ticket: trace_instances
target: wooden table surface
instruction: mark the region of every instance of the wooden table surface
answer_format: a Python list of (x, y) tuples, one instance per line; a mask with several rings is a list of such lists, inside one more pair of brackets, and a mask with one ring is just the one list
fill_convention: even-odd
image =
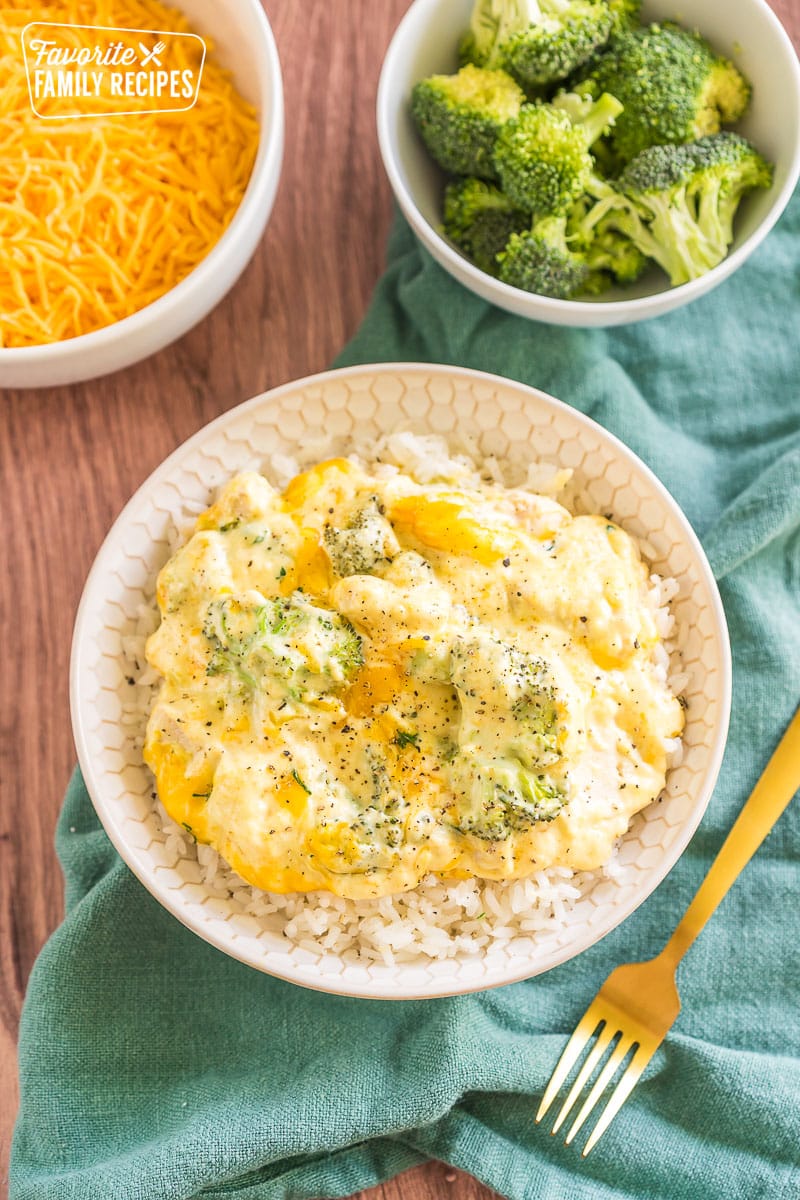
[[(111, 377), (67, 388), (4, 393), (0, 401), (0, 468), (6, 565), (0, 585), (2, 798), (0, 831), (0, 1182), (6, 1179), (9, 1140), (17, 1104), (15, 1041), (26, 982), (37, 952), (62, 916), (62, 880), (53, 849), (54, 826), (75, 755), (70, 731), (67, 682), (71, 629), (84, 579), (105, 533), (129, 496), (166, 455), (197, 429), (238, 402), (283, 382), (324, 369), (357, 327), (382, 266), (392, 203), (374, 132), (374, 102), (382, 54), (409, 0), (265, 0), (282, 61), (287, 112), (284, 168), (274, 214), (255, 258), (229, 296), (191, 333), (153, 358)], [(364, 1195), (363, 1200), (486, 1199), (491, 1194), (477, 1182), (442, 1165), (430, 1163)], [(771, 0), (797, 42), (800, 38), (800, 0)]]

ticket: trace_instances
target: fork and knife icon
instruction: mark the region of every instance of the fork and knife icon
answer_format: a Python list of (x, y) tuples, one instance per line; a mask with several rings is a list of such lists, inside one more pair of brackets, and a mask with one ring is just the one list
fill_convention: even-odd
[(141, 63), (142, 66), (149, 66), (152, 62), (155, 66), (160, 68), (162, 64), (158, 56), (166, 50), (166, 44), (159, 40), (150, 51), (142, 42), (137, 43), (142, 54)]

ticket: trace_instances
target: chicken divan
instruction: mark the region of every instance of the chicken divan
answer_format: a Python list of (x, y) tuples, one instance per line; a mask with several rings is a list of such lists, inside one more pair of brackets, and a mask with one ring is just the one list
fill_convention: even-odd
[(664, 786), (670, 740), (681, 735), (684, 713), (657, 664), (658, 627), (649, 594), (650, 574), (634, 539), (605, 516), (573, 515), (552, 497), (486, 482), (419, 481), (409, 473), (380, 471), (338, 457), (306, 470), (280, 492), (256, 472), (233, 477), (159, 575), (160, 628), (148, 639), (147, 658), (164, 678), (148, 724), (145, 753), (167, 812), (202, 842), (210, 843), (247, 882), (272, 893), (325, 890), (347, 898), (375, 897), (413, 889), (425, 876), (511, 880), (554, 865), (590, 870), (607, 862), (633, 814), (653, 801)]

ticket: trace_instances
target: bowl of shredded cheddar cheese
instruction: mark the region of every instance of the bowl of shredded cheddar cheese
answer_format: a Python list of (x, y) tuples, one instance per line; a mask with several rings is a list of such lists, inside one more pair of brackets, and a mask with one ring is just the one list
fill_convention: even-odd
[(229, 290), (251, 258), (267, 224), (277, 190), (283, 149), (283, 98), (280, 65), (272, 33), (259, 0), (240, 0), (232, 11), (208, 0), (179, 0), (180, 9), (151, 0), (43, 0), (33, 13), (27, 0), (9, 0), (0, 13), (0, 225), (5, 270), (0, 275), (0, 387), (52, 386), (95, 377), (132, 364), (175, 340), (205, 316)]

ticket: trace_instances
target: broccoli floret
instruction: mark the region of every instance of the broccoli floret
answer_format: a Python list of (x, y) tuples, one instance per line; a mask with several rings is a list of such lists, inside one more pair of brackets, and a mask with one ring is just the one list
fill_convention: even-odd
[(589, 59), (594, 52), (607, 41), (616, 23), (614, 9), (632, 0), (521, 0), (476, 0), (471, 17), (470, 26), (461, 44), (462, 60), (490, 67), (500, 67), (508, 71), (527, 89), (533, 89), (564, 79)]
[(512, 234), (529, 228), (531, 215), (518, 208), (496, 186), (476, 178), (468, 178), (451, 182), (445, 190), (444, 205), (444, 233), (465, 252), (481, 270), (496, 276), (499, 268), (496, 256), (504, 250)]
[(745, 192), (755, 188), (770, 188), (773, 181), (773, 168), (747, 139), (729, 130), (699, 140), (695, 145), (694, 155), (697, 169), (693, 182), (687, 192), (696, 203), (700, 228), (708, 238), (726, 251), (734, 239), (734, 221), (739, 204)]
[(547, 775), (530, 771), (515, 757), (499, 758), (484, 758), (461, 750), (450, 765), (450, 780), (458, 799), (452, 811), (453, 823), (458, 832), (491, 841), (504, 840), (516, 832), (524, 832), (537, 822), (548, 822), (555, 818), (566, 802), (565, 790)]
[(329, 651), (329, 662), (324, 668), (324, 673), (328, 675), (334, 684), (348, 682), (364, 664), (363, 649), (361, 638), (347, 619), (338, 615), (333, 622), (333, 636)]
[(298, 592), (287, 598), (263, 598), (257, 593), (245, 593), (210, 602), (206, 612), (203, 633), (211, 649), (205, 671), (208, 676), (231, 676), (250, 691), (272, 692), (296, 701), (312, 701), (344, 684), (363, 663), (362, 640), (347, 620), (337, 613), (314, 606)]
[(642, 0), (607, 0), (608, 7), (611, 11), (612, 27), (612, 36), (628, 29), (637, 27), (639, 23)]
[(499, 276), (501, 281), (519, 289), (561, 299), (569, 298), (582, 290), (589, 276), (589, 268), (584, 256), (570, 249), (565, 237), (566, 217), (543, 218), (528, 232), (512, 235), (506, 248), (498, 257), (500, 265)]
[(515, 118), (507, 122), (500, 131), (494, 153), (494, 160), (501, 187), (514, 204), (541, 217), (566, 213), (586, 190), (595, 167), (588, 148), (610, 127), (621, 110), (621, 106), (612, 95), (604, 94), (596, 101), (577, 96), (569, 105), (563, 98), (560, 107), (544, 104), (526, 105)]
[(454, 639), (449, 655), (449, 676), (458, 697), (461, 713), (457, 742), (447, 763), (447, 777), (455, 796), (450, 812), (450, 820), (457, 831), (491, 841), (505, 839), (515, 832), (528, 830), (534, 823), (553, 819), (566, 802), (565, 784), (554, 777), (563, 771), (560, 726), (561, 704), (551, 666), (544, 659), (479, 631)]
[[(568, 91), (562, 90), (557, 92), (549, 102), (554, 107), (566, 113), (574, 123), (578, 123), (592, 112), (592, 106), (596, 102), (598, 93), (597, 85), (591, 80), (582, 80)], [(605, 134), (609, 133), (623, 106), (619, 105), (614, 114), (614, 122), (607, 122), (591, 145), (594, 170), (607, 177), (615, 177), (624, 167), (625, 163), (613, 149)]]
[(452, 174), (495, 178), (493, 152), (498, 133), (506, 122), (517, 115), (525, 99), (524, 94), (511, 77), (502, 70), (485, 70), (468, 64), (455, 75), (434, 75), (417, 83), (412, 91), (411, 110), (413, 118), (430, 154), (443, 169)]
[(734, 122), (743, 114), (749, 101), (750, 86), (731, 62), (716, 55), (703, 38), (672, 23), (621, 30), (592, 64), (591, 77), (599, 90), (612, 92), (622, 102), (623, 110), (610, 136), (614, 148), (625, 162), (650, 145), (688, 142), (718, 131), (722, 124)]
[(741, 198), (748, 189), (771, 186), (772, 168), (746, 139), (732, 132), (721, 132), (684, 145), (651, 147), (638, 154), (621, 175), (614, 189), (610, 187), (580, 224), (585, 237), (601, 220), (606, 229), (613, 228), (633, 242), (646, 255), (656, 261), (668, 275), (673, 286), (699, 277), (722, 261), (733, 238), (733, 221)]
[(399, 546), (377, 496), (371, 495), (365, 500), (353, 515), (345, 528), (341, 529), (327, 524), (323, 529), (323, 543), (336, 573), (343, 577), (358, 574), (372, 573), (379, 564), (386, 563), (399, 551)]
[(559, 714), (554, 680), (549, 666), (543, 659), (496, 638), (478, 634), (472, 637), (457, 638), (452, 646), (450, 676), (458, 694), (462, 715), (459, 743), (484, 743), (489, 735), (484, 725), (488, 721), (487, 712), (496, 711), (495, 734), (499, 731), (503, 754), (511, 754), (532, 770), (550, 765), (560, 757), (558, 746)]
[(648, 265), (648, 260), (639, 248), (627, 237), (611, 227), (599, 228), (596, 236), (584, 251), (587, 264), (591, 272), (599, 272), (603, 275), (610, 276), (609, 283), (613, 281), (624, 284), (633, 282), (638, 279)]
[[(614, 282), (624, 284), (635, 281), (647, 267), (648, 259), (630, 238), (614, 227), (614, 222), (607, 217), (600, 220), (593, 226), (582, 224), (592, 209), (594, 201), (590, 196), (585, 196), (572, 210), (567, 225), (567, 236), (574, 252), (580, 252), (584, 257), (590, 272), (583, 290), (597, 294), (607, 290)], [(599, 180), (594, 180), (594, 187), (596, 191)], [(608, 194), (614, 194), (609, 184)]]
[(572, 124), (581, 127), (586, 137), (587, 145), (593, 148), (600, 137), (609, 133), (623, 109), (621, 102), (612, 94), (605, 92), (599, 95), (597, 87), (592, 81), (584, 81), (569, 90), (562, 89), (556, 92), (550, 103), (556, 108), (568, 115)]
[[(549, 102), (554, 107), (568, 116), (572, 124), (578, 124), (590, 118), (597, 98), (597, 88), (591, 81), (583, 81), (575, 90), (558, 90)], [(606, 130), (602, 128), (601, 133)]]

